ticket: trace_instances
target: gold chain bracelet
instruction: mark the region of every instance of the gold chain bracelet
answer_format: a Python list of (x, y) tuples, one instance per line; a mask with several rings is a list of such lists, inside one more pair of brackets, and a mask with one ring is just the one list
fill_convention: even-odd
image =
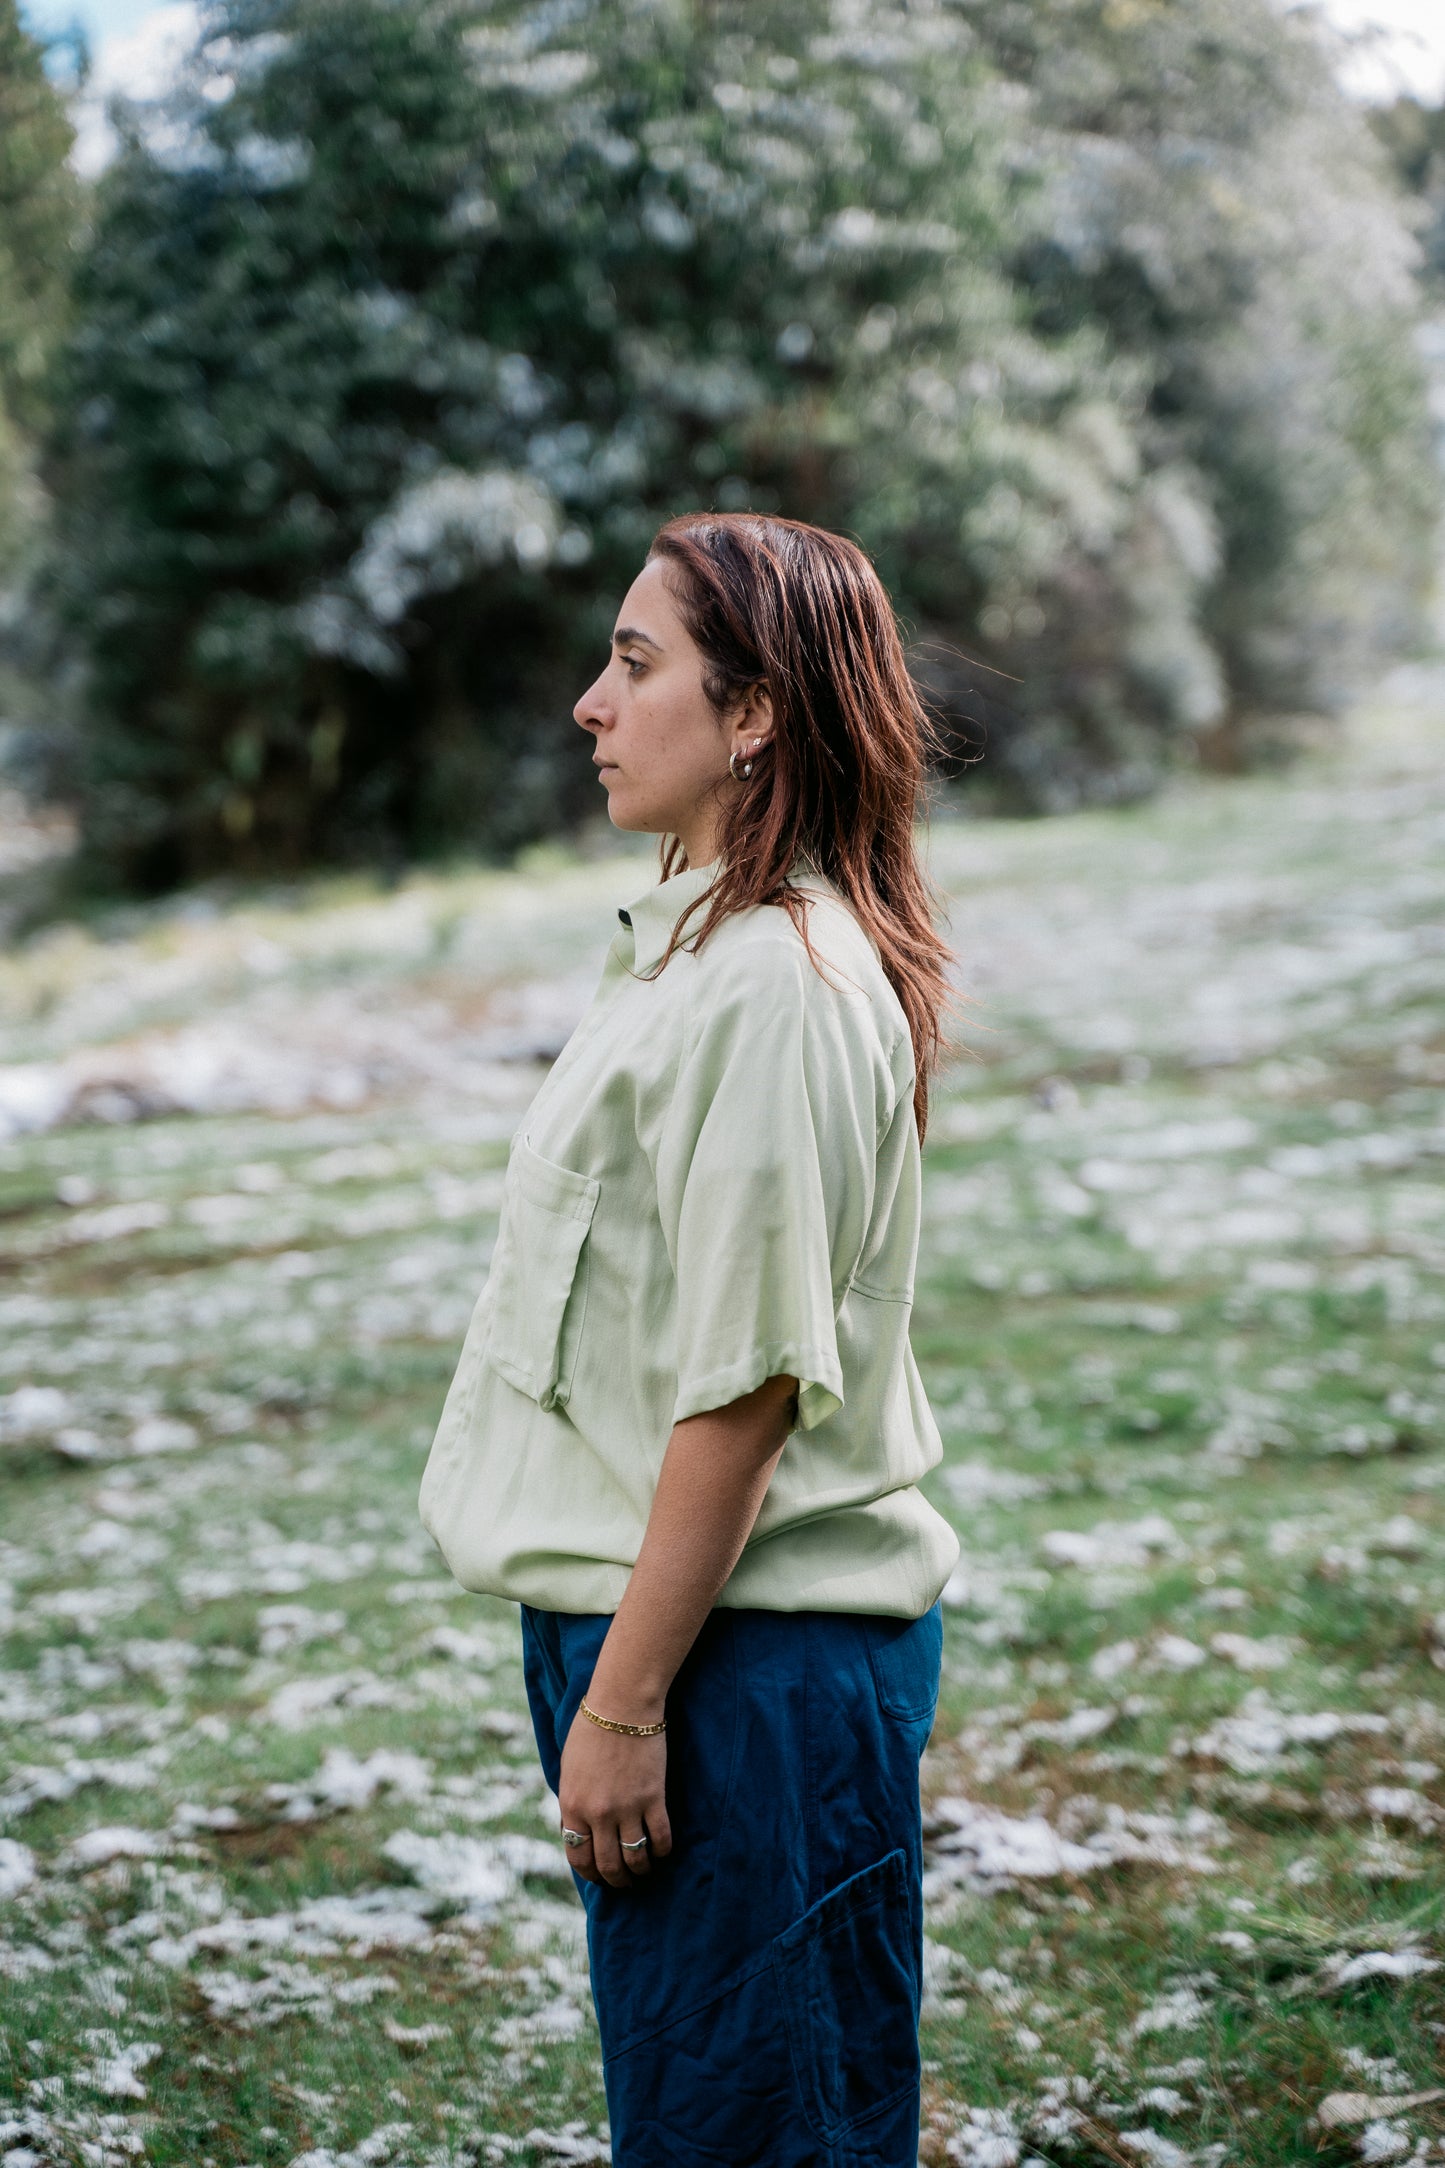
[(647, 1725), (637, 1725), (612, 1720), (600, 1715), (589, 1706), (584, 1696), (580, 1702), (580, 1711), (595, 1724), (604, 1729), (634, 1737), (650, 1737), (662, 1733), (666, 1728), (666, 1719)]

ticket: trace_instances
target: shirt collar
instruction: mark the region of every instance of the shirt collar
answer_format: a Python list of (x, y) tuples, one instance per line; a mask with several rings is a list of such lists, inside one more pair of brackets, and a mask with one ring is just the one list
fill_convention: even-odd
[[(663, 956), (679, 919), (693, 902), (707, 893), (718, 871), (720, 861), (714, 860), (703, 866), (686, 869), (653, 886), (617, 913), (624, 928), (631, 928), (634, 950), (631, 968), (639, 972), (649, 971)], [(801, 854), (788, 873), (789, 883), (810, 885), (837, 896), (836, 886)], [(693, 912), (686, 930), (687, 937), (700, 926), (704, 913)]]
[[(633, 969), (642, 973), (651, 969), (662, 957), (682, 912), (709, 889), (717, 872), (719, 862), (715, 860), (701, 867), (690, 867), (657, 884), (617, 913), (624, 928), (631, 927), (633, 942)], [(688, 930), (693, 930), (701, 921), (701, 913), (694, 913)]]

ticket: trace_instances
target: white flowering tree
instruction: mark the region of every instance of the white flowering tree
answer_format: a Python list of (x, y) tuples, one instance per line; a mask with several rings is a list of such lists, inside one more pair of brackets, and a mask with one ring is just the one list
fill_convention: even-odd
[[(1432, 566), (1431, 533), (1439, 494), (1422, 375), (1413, 337), (1417, 248), (1364, 114), (1342, 95), (1309, 20), (1251, 0), (1200, 0), (1131, 10), (1080, 0), (964, 0), (981, 44), (1023, 99), (1018, 135), (1038, 183), (1010, 269), (1034, 332), (1085, 321), (1098, 326), (1116, 360), (1136, 366), (1142, 397), (1130, 436), (1151, 476), (1141, 533), (1127, 544), (1121, 643), (1172, 729), (1217, 735), (1236, 756), (1280, 713), (1338, 708), (1375, 658), (1408, 639)], [(1032, 735), (1030, 756), (1054, 754), (1054, 784), (1074, 742), (1067, 635), (1064, 656), (1015, 640), (1006, 658), (1057, 721)]]
[[(569, 9), (477, 0), (216, 0), (185, 82), (165, 108), (134, 112), (101, 193), (53, 466), (67, 514), (51, 594), (87, 658), (81, 785), (91, 849), (132, 880), (157, 885), (219, 866), (475, 843), (500, 849), (573, 817), (588, 771), (568, 755), (571, 699), (595, 669), (618, 598), (661, 519), (696, 504), (773, 508), (855, 532), (872, 551), (917, 635), (920, 666), (964, 739), (989, 725), (989, 773), (1034, 806), (1146, 789), (1177, 741), (1220, 730), (1253, 705), (1298, 704), (1382, 632), (1410, 592), (1428, 509), (1415, 462), (1424, 404), (1410, 367), (1406, 245), (1354, 125), (1298, 28), (1279, 29), (1265, 0), (1207, 0), (1242, 54), (1231, 73), (1193, 8), (1120, 13), (1070, 0), (888, 6), (877, 0), (579, 0)], [(1248, 72), (1264, 54), (1288, 95), (1275, 128)], [(1362, 280), (1356, 307), (1325, 293), (1343, 272)]]

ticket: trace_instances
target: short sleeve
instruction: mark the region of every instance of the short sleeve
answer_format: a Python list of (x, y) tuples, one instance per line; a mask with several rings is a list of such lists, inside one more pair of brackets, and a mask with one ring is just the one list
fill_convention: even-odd
[(736, 943), (699, 972), (682, 1058), (658, 1153), (658, 1208), (676, 1279), (677, 1392), (673, 1421), (729, 1404), (777, 1374), (799, 1379), (799, 1424), (809, 1430), (844, 1405), (836, 1320), (871, 1219), (877, 1160), (879, 1064), (870, 1007), (859, 991), (829, 986), (800, 945), (764, 937)]

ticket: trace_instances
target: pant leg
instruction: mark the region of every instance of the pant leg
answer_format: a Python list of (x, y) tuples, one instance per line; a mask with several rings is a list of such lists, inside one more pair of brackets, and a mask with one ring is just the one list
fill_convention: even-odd
[(569, 1615), (521, 1605), (524, 1682), (544, 1777), (555, 1795), (559, 1788), (561, 1751), (611, 1621), (611, 1614)]
[[(918, 1621), (819, 1613), (712, 1612), (668, 1696), (669, 1800), (675, 1852), (633, 1891), (582, 1884), (616, 2168), (916, 2168), (919, 2117), (918, 2014), (921, 1990), (922, 1908), (918, 1760), (932, 1723), (942, 1645), (938, 1607)], [(555, 1788), (561, 1745), (610, 1620), (524, 1613), (529, 1688), (544, 1766)]]

